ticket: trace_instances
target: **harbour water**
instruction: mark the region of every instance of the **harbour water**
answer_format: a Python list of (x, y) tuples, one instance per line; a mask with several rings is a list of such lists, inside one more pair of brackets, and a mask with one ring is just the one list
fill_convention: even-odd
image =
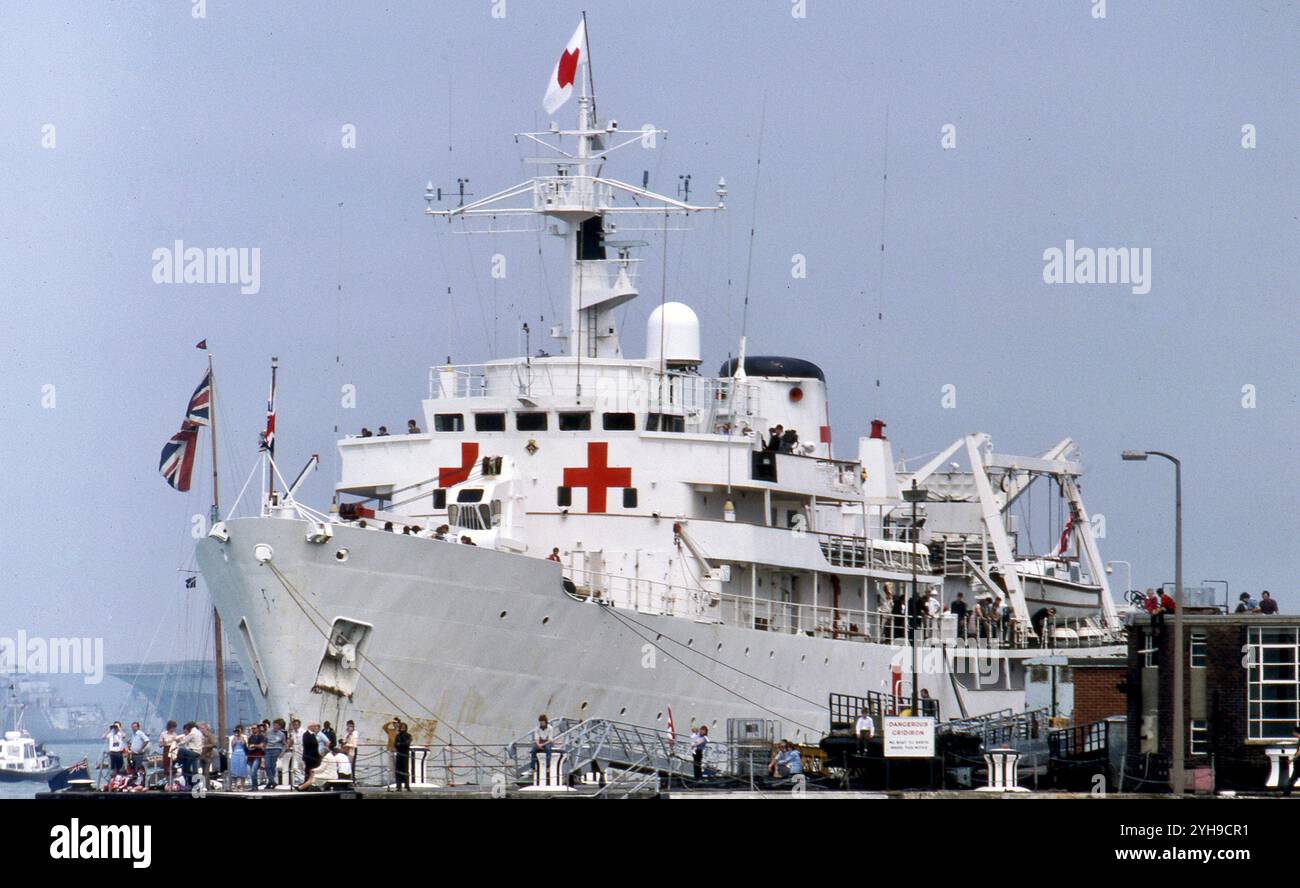
[[(45, 743), (48, 752), (58, 755), (64, 767), (75, 763), (85, 756), (93, 767), (104, 749), (103, 743), (71, 742), (67, 743)], [(47, 791), (46, 780), (33, 780), (17, 782), (0, 782), (0, 799), (33, 798), (37, 792)]]

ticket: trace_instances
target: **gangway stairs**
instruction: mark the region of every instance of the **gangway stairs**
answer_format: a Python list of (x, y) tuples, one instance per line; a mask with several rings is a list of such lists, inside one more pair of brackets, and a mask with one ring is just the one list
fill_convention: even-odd
[[(559, 768), (562, 787), (574, 784), (598, 786), (595, 796), (623, 797), (658, 786), (663, 779), (692, 779), (694, 773), (689, 737), (664, 730), (599, 718), (579, 720), (564, 719), (552, 724), (556, 731), (552, 746), (552, 756), (563, 756)], [(531, 760), (532, 732), (511, 744), (509, 754), (515, 765), (518, 782), (533, 782)], [(710, 742), (706, 750), (706, 767), (717, 774), (726, 759), (725, 744)]]

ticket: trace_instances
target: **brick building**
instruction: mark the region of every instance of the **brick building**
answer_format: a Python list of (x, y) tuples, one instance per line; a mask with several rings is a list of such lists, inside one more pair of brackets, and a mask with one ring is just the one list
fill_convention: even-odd
[[(1199, 790), (1262, 790), (1268, 771), (1267, 748), (1292, 739), (1300, 716), (1300, 616), (1207, 613), (1188, 610), (1184, 615), (1184, 722), (1187, 786)], [(1173, 656), (1173, 620), (1167, 616), (1163, 629), (1156, 632), (1144, 616), (1130, 626), (1127, 677), (1129, 739), (1125, 788), (1152, 791), (1167, 786), (1172, 742)]]

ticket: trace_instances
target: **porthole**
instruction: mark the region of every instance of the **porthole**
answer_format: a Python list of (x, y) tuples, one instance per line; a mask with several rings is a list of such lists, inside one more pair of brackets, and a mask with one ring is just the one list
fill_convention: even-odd
[(580, 711), (586, 711), (589, 705), (588, 701), (583, 701), (580, 706)]
[(621, 707), (619, 711), (619, 715), (621, 716), (625, 715), (627, 710), (626, 707)]
[(744, 654), (747, 658), (748, 657), (750, 653), (750, 649), (751, 648), (747, 647), (744, 650)]
[(344, 562), (348, 560), (349, 552), (347, 548), (339, 548), (335, 554), (335, 558), (340, 562)]
[(501, 611), (499, 615), (499, 619), (505, 619), (507, 616), (508, 612), (504, 610), (502, 611)]
[(549, 623), (550, 617), (548, 616), (544, 616), (541, 621), (543, 625), (547, 625)]
[(769, 653), (769, 659), (775, 658), (774, 657), (774, 650), (770, 650)]
[(693, 638), (688, 638), (687, 647), (693, 647)]
[(723, 646), (722, 643), (718, 643), (716, 647), (717, 652), (721, 652)]
[(805, 655), (801, 655), (800, 659), (801, 663), (806, 663), (807, 658), (805, 653)]
[(825, 658), (824, 661), (824, 666), (828, 666), (829, 664), (829, 658)]
[(656, 717), (656, 721), (662, 721), (663, 717), (663, 713), (662, 711), (658, 713)]

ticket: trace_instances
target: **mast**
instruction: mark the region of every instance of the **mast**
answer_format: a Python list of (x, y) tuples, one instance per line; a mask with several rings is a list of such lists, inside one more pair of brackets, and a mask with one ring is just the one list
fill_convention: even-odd
[(267, 502), (269, 507), (273, 499), (275, 487), (275, 475), (273, 459), (274, 451), (274, 429), (272, 423), (274, 422), (276, 379), (278, 367), (278, 358), (272, 356), (270, 393), (268, 407), (267, 429), (264, 434), (263, 445), (266, 451), (267, 457), (272, 463), (272, 470), (268, 474)]
[[(216, 696), (218, 729), (218, 738), (221, 743), (225, 743), (226, 731), (226, 708), (224, 678), (224, 659), (222, 619), (213, 601), (214, 660), (214, 673)], [(212, 355), (209, 351), (210, 416), (209, 421), (212, 456), (212, 476), (213, 488), (211, 514), (211, 521), (214, 525), (219, 519), (219, 485), (216, 424), (217, 418), (215, 377)]]

